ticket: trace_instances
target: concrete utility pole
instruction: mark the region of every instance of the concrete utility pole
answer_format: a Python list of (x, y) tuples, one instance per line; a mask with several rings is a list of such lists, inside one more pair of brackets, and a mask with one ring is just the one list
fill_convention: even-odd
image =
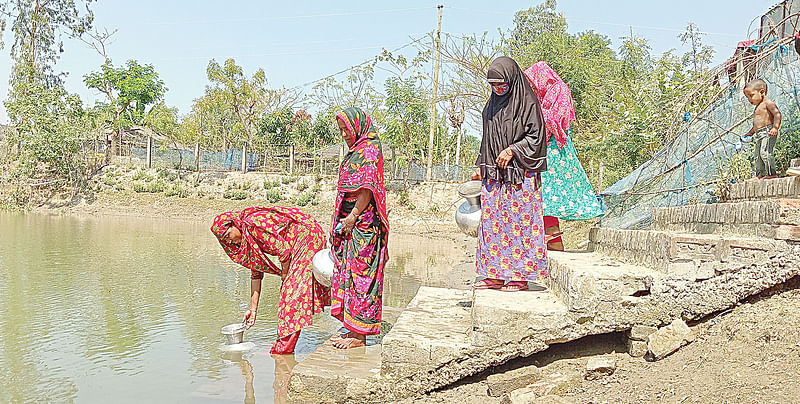
[(441, 26), (443, 5), (438, 5), (438, 21), (436, 37), (436, 55), (435, 60), (432, 97), (430, 123), (429, 139), (427, 161), (426, 180), (432, 180), (432, 167), (435, 129), (436, 125), (436, 107), (438, 84), (438, 78), (440, 58), (440, 46)]

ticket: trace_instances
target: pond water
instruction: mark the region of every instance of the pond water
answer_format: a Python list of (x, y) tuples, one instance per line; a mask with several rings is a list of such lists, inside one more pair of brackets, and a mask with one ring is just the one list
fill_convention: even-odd
[[(291, 369), (341, 326), (326, 313), (315, 317), (314, 325), (304, 329), (294, 355), (272, 356), (267, 353), (276, 335), (275, 320), (279, 278), (265, 277), (257, 322), (244, 336), (257, 346), (244, 353), (224, 352), (220, 327), (240, 321), (249, 301), (249, 272), (229, 261), (204, 222), (127, 217), (95, 217), (0, 213), (0, 381), (0, 402), (56, 401), (97, 402), (141, 402), (144, 398), (160, 402), (283, 402)], [(468, 266), (470, 245), (468, 239), (436, 239), (397, 233), (390, 239), (391, 259), (386, 271), (385, 288), (386, 319), (392, 321), (422, 285), (449, 286), (465, 284), (454, 268)]]

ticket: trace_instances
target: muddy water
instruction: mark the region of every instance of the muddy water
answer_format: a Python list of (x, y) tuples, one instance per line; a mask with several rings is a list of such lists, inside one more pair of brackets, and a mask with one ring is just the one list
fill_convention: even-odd
[[(303, 330), (295, 356), (269, 356), (268, 350), (275, 337), (275, 320), (279, 281), (271, 276), (265, 279), (256, 325), (245, 333), (245, 340), (256, 343), (256, 348), (242, 354), (222, 351), (221, 326), (239, 321), (249, 301), (249, 273), (231, 262), (224, 254), (204, 223), (123, 217), (73, 217), (0, 213), (0, 402), (56, 401), (99, 402), (252, 402), (283, 402), (290, 371), (297, 360), (302, 360), (340, 326), (327, 314), (316, 316), (314, 325)], [(468, 239), (435, 238), (395, 233), (390, 243), (392, 260), (386, 271), (385, 292), (386, 315), (391, 321), (409, 301), (420, 285), (464, 286), (472, 248)]]

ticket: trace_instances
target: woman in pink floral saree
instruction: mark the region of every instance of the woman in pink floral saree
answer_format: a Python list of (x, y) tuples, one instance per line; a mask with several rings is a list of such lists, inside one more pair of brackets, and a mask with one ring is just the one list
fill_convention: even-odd
[(379, 334), (381, 326), (383, 278), (385, 264), (388, 259), (388, 247), (389, 226), (387, 218), (381, 143), (369, 117), (365, 112), (357, 108), (348, 108), (336, 117), (342, 135), (350, 150), (345, 156), (339, 170), (338, 192), (331, 226), (332, 245), (335, 267), (331, 290), (331, 314), (342, 322), (348, 333), (331, 338), (335, 347), (343, 349), (366, 345), (366, 335)]

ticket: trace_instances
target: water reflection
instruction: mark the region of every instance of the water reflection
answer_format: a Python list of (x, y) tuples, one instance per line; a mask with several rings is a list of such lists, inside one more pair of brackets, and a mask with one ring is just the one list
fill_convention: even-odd
[[(134, 402), (155, 398), (158, 402), (284, 402), (289, 376), (296, 361), (304, 359), (341, 325), (327, 314), (315, 315), (314, 324), (303, 331), (294, 356), (269, 356), (268, 351), (276, 336), (275, 318), (280, 279), (264, 279), (257, 324), (245, 333), (245, 340), (256, 343), (256, 348), (232, 358), (221, 351), (220, 327), (240, 320), (249, 302), (249, 273), (229, 261), (203, 222), (115, 217), (70, 217), (0, 213), (0, 381), (0, 402), (54, 401), (101, 402), (109, 401)], [(423, 237), (406, 235), (393, 238), (385, 282), (386, 319), (392, 322), (422, 284), (435, 284), (444, 271), (464, 260), (452, 251), (462, 249), (458, 243), (425, 242)]]

